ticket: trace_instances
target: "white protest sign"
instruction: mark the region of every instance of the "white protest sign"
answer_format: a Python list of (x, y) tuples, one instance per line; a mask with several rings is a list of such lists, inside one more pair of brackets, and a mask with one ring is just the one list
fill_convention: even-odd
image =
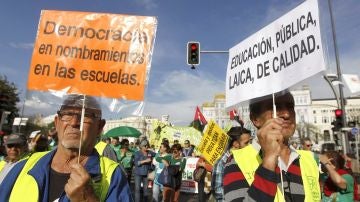
[(318, 4), (317, 0), (307, 0), (289, 12), (230, 49), (227, 69), (226, 82), (226, 107), (231, 107), (243, 101), (277, 92), (285, 89), (321, 71), (325, 70), (325, 64), (321, 40)]
[(360, 79), (358, 75), (354, 74), (343, 74), (342, 77), (348, 88), (352, 94), (354, 94), (360, 92)]

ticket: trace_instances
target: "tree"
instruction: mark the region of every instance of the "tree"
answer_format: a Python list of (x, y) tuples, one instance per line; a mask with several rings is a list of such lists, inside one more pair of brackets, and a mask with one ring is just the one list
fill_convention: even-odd
[(5, 76), (0, 75), (0, 113), (1, 115), (3, 111), (7, 111), (10, 112), (2, 126), (2, 132), (3, 130), (6, 134), (10, 134), (12, 131), (12, 125), (14, 118), (18, 116), (18, 109), (16, 105), (19, 101), (19, 97), (17, 88), (14, 83), (10, 83), (7, 79), (7, 77)]

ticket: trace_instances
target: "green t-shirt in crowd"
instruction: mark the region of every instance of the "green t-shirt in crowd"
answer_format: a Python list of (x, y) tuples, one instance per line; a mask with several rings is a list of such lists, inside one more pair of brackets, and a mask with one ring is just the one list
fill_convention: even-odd
[(330, 196), (328, 197), (323, 194), (322, 198), (322, 202), (353, 202), (354, 200), (354, 181), (353, 177), (349, 174), (345, 174), (341, 176), (346, 180), (347, 185), (346, 189), (342, 190), (339, 189), (339, 191), (334, 193)]
[(130, 151), (126, 151), (124, 154), (120, 149), (120, 158), (119, 163), (126, 169), (131, 169), (133, 167), (134, 161), (134, 154)]
[(181, 158), (177, 159), (173, 158), (171, 154), (167, 155), (163, 157), (156, 157), (156, 161), (160, 162), (161, 163), (162, 163), (162, 159), (163, 159), (169, 162), (171, 166), (172, 165), (179, 165), (180, 167), (180, 171), (183, 171), (185, 169), (186, 163), (186, 158)]

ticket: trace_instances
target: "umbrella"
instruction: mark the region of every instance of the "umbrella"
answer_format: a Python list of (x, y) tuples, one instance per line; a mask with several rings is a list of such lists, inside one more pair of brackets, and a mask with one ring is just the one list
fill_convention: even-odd
[(115, 128), (114, 128), (105, 133), (105, 136), (108, 137), (133, 137), (138, 138), (141, 134), (141, 132), (135, 128), (128, 126), (120, 126)]

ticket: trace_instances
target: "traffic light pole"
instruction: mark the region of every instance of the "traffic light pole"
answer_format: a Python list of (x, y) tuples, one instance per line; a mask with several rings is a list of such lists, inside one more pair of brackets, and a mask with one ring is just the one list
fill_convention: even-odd
[(338, 51), (336, 38), (335, 25), (333, 17), (331, 0), (328, 0), (330, 16), (331, 20), (331, 24), (333, 39), (334, 47), (335, 51), (336, 63), (337, 75), (339, 83), (339, 87), (340, 105), (342, 112), (343, 110), (342, 122), (344, 127), (346, 127), (347, 126), (346, 121), (346, 115), (343, 90), (342, 75), (340, 65), (339, 56)]
[[(341, 109), (343, 113), (342, 119), (342, 123), (343, 127), (347, 127), (346, 120), (345, 101), (343, 91), (342, 75), (340, 65), (339, 56), (338, 52), (336, 36), (334, 19), (333, 18), (332, 7), (331, 0), (328, 0), (329, 10), (331, 23), (331, 27), (332, 31), (333, 39), (335, 53), (336, 63), (337, 75), (339, 83), (339, 87), (340, 105)], [(341, 130), (341, 132), (343, 136), (343, 151), (345, 154), (349, 152), (349, 144), (348, 139), (346, 133)]]
[(337, 109), (340, 109), (341, 105), (340, 104), (340, 100), (338, 94), (337, 94), (335, 89), (332, 83), (332, 82), (327, 75), (324, 75), (323, 77), (328, 83), (331, 88), (336, 99), (337, 105)]
[(229, 51), (200, 51), (200, 53), (229, 53)]

